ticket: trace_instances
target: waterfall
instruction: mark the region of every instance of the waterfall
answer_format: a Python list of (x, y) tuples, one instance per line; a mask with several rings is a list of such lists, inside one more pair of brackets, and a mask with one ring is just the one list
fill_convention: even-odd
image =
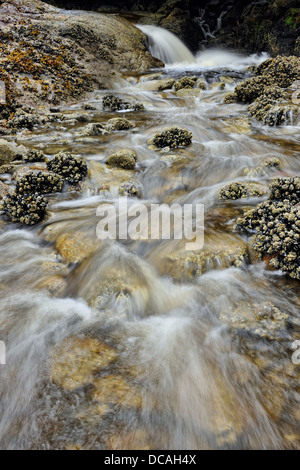
[(177, 36), (165, 29), (158, 27), (150, 25), (135, 25), (148, 37), (149, 45), (149, 50), (153, 56), (158, 58), (167, 64), (184, 63), (195, 63), (195, 58), (192, 53)]

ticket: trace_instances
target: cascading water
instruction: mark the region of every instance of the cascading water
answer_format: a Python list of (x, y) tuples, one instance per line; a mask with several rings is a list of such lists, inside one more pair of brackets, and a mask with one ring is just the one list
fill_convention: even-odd
[[(244, 211), (257, 204), (257, 199), (222, 201), (218, 196), (220, 188), (233, 181), (266, 185), (271, 177), (299, 172), (299, 127), (289, 126), (273, 129), (250, 123), (244, 105), (224, 103), (224, 97), (242, 77), (247, 66), (264, 59), (254, 56), (247, 58), (222, 51), (201, 53), (193, 64), (193, 72), (207, 84), (207, 89), (185, 99), (169, 90), (159, 93), (153, 76), (131, 76), (115, 84), (114, 90), (100, 90), (93, 99), (79, 105), (89, 110), (92, 122), (103, 123), (117, 114), (103, 110), (100, 99), (109, 92), (128, 100), (136, 99), (144, 104), (146, 111), (126, 111), (126, 116), (134, 125), (133, 129), (89, 137), (82, 133), (84, 124), (64, 121), (43, 129), (28, 131), (18, 137), (19, 143), (37, 148), (43, 147), (49, 155), (65, 149), (85, 156), (90, 172), (81, 191), (51, 195), (48, 220), (36, 228), (20, 230), (19, 226), (1, 220), (0, 243), (0, 337), (7, 345), (7, 366), (0, 365), (0, 448), (81, 449), (271, 449), (299, 447), (299, 370), (292, 365), (290, 345), (299, 333), (299, 286), (276, 271), (268, 271), (261, 262), (251, 266), (234, 262), (247, 247), (245, 239), (232, 230), (234, 222)], [(139, 240), (99, 242), (96, 235), (98, 204), (117, 203), (120, 187), (124, 182), (140, 187), (143, 204), (201, 203), (205, 204), (206, 242), (204, 254), (186, 253), (179, 241)], [(155, 151), (147, 145), (148, 138), (170, 125), (188, 128), (194, 136), (190, 148)], [(138, 157), (136, 171), (108, 167), (104, 161), (111, 152), (121, 148), (133, 149)], [(172, 50), (165, 52), (165, 60), (181, 64), (163, 72), (166, 78), (180, 78), (187, 70), (182, 64), (188, 57), (172, 36)], [(290, 326), (282, 331), (280, 322), (272, 324), (270, 312), (287, 312)], [(258, 168), (267, 158), (277, 158), (282, 168), (265, 167), (261, 176)], [(147, 35), (152, 31), (162, 48), (165, 33), (154, 27), (142, 26)], [(66, 117), (79, 109), (78, 103), (65, 109)], [(224, 89), (211, 86), (224, 78), (228, 79)], [(267, 313), (259, 323), (256, 316), (263, 307)], [(132, 204), (139, 199), (131, 196)]]
[(165, 64), (184, 63), (195, 63), (195, 57), (191, 52), (177, 36), (165, 29), (158, 27), (150, 25), (138, 25), (137, 26), (148, 38), (149, 45), (149, 49), (152, 55), (162, 60)]

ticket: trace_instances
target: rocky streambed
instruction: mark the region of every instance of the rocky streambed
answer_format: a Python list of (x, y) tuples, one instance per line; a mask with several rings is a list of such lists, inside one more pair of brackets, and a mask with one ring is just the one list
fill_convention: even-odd
[[(12, 77), (17, 90), (2, 108), (2, 137), (0, 141), (1, 251), (0, 284), (1, 295), (0, 338), (6, 345), (6, 365), (0, 366), (0, 400), (1, 406), (0, 447), (6, 449), (298, 449), (300, 445), (299, 410), (299, 367), (292, 348), (300, 333), (299, 236), (299, 108), (293, 86), (300, 77), (297, 57), (269, 59), (239, 58), (223, 67), (178, 64), (164, 68), (143, 48), (144, 36), (131, 25), (123, 26), (136, 34), (129, 67), (114, 57), (112, 81), (107, 58), (100, 57), (100, 38), (88, 39), (77, 58), (89, 50), (90, 90), (74, 87), (81, 95), (52, 93), (43, 102), (34, 88), (21, 95), (19, 85), (26, 77), (37, 86), (39, 78), (11, 58), (8, 48), (18, 47), (18, 34), (28, 34), (27, 25), (17, 24), (6, 16), (5, 35), (13, 34), (16, 42), (8, 41), (1, 60), (8, 93)], [(186, 252), (184, 240), (152, 240), (141, 237), (134, 240), (100, 240), (97, 236), (97, 207), (116, 203), (126, 196), (129, 207), (140, 202), (149, 208), (151, 204), (205, 204), (204, 249)], [(54, 14), (59, 26), (74, 31), (84, 34), (77, 24), (88, 20), (48, 8), (35, 13), (43, 25)], [(0, 7), (15, 11), (21, 5), (37, 9), (37, 2), (5, 2)], [(96, 36), (105, 23), (119, 19), (100, 16), (91, 20)], [(46, 62), (42, 75), (49, 81), (60, 73)], [(66, 82), (68, 59), (62, 54), (64, 72), (59, 79), (63, 91)], [(77, 42), (67, 33), (66, 50)], [(24, 57), (37, 40), (30, 38)], [(104, 77), (109, 76), (100, 86), (94, 76)]]

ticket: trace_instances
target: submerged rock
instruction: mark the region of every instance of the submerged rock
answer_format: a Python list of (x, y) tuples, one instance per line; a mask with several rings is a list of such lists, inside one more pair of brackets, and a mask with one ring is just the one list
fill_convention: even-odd
[(75, 184), (83, 180), (87, 175), (87, 165), (85, 161), (79, 158), (74, 156), (69, 152), (61, 152), (51, 160), (47, 161), (47, 167), (50, 171), (59, 175), (63, 178), (70, 183)]
[(255, 168), (246, 168), (244, 172), (247, 177), (253, 178), (258, 176), (262, 176), (261, 177), (266, 175), (268, 169), (279, 168), (280, 166), (280, 160), (276, 158), (270, 158), (272, 159), (268, 159)]
[(33, 225), (38, 223), (43, 220), (45, 215), (48, 202), (44, 197), (36, 194), (28, 195), (13, 194), (7, 196), (3, 201), (3, 208), (4, 212), (8, 215), (13, 222), (19, 222), (28, 225)]
[(173, 128), (169, 128), (159, 133), (155, 134), (153, 138), (151, 138), (148, 142), (149, 145), (153, 145), (158, 148), (170, 147), (171, 148), (177, 148), (189, 146), (192, 142), (192, 133), (185, 129), (174, 127)]
[(287, 327), (287, 321), (289, 317), (287, 313), (283, 312), (271, 303), (268, 302), (262, 305), (257, 304), (251, 305), (246, 303), (241, 305), (233, 311), (227, 311), (223, 310), (220, 316), (220, 320), (228, 324), (233, 332), (242, 335), (246, 333), (253, 335), (252, 336), (270, 340), (279, 339), (286, 335)]
[(199, 96), (201, 92), (200, 88), (182, 88), (176, 92), (176, 96), (179, 97), (185, 98), (188, 97), (197, 97)]
[(116, 359), (117, 354), (115, 349), (95, 338), (85, 338), (69, 337), (58, 347), (54, 349), (52, 356), (51, 373), (51, 379), (54, 384), (70, 391), (74, 390), (83, 385), (95, 381), (94, 374), (100, 369), (106, 366)]
[(126, 149), (122, 149), (115, 153), (110, 156), (106, 161), (107, 165), (131, 170), (135, 168), (137, 159), (136, 153), (132, 151)]

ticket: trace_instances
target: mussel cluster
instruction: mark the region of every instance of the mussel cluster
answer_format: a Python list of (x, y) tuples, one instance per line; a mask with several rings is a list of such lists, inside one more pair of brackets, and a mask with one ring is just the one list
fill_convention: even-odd
[(185, 129), (175, 127), (171, 128), (165, 130), (160, 133), (155, 134), (155, 136), (148, 142), (153, 145), (154, 145), (158, 148), (170, 147), (171, 148), (176, 148), (189, 146), (192, 142), (192, 133)]
[(19, 222), (28, 225), (34, 225), (43, 220), (48, 202), (46, 198), (38, 194), (24, 195), (14, 193), (16, 194), (8, 195), (3, 201), (3, 209), (13, 222)]
[(40, 172), (32, 172), (23, 176), (17, 183), (16, 188), (16, 193), (21, 194), (33, 194), (37, 193), (42, 194), (61, 192), (63, 187), (63, 179), (59, 175), (52, 173), (44, 172), (38, 171)]
[(61, 152), (52, 159), (47, 162), (47, 166), (48, 170), (59, 175), (64, 179), (70, 183), (75, 184), (81, 181), (86, 177), (87, 173), (87, 165), (85, 161), (79, 158), (74, 156), (69, 152)]
[(281, 270), (293, 278), (300, 279), (300, 207), (299, 178), (277, 178), (271, 183), (270, 188), (271, 192), (269, 200), (259, 204), (256, 208), (249, 211), (243, 217), (238, 219), (236, 225), (236, 229), (250, 233), (255, 233), (253, 244), (254, 249), (265, 259), (269, 261), (270, 266)]
[(45, 156), (43, 152), (43, 151), (35, 149), (30, 149), (24, 154), (23, 158), (25, 163), (42, 162), (46, 161), (45, 160)]
[(132, 109), (134, 111), (142, 111), (145, 109), (143, 104), (141, 103), (132, 103), (125, 101), (120, 98), (111, 94), (109, 95), (105, 95), (102, 100), (102, 103), (103, 109), (108, 109), (112, 111), (116, 111)]

